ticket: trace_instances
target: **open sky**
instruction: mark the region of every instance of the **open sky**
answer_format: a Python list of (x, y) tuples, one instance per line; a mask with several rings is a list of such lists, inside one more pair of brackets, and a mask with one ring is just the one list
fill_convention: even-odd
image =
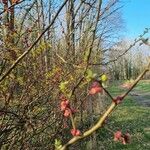
[(125, 22), (126, 28), (125, 36), (128, 38), (134, 39), (135, 38), (142, 33), (143, 33), (145, 27), (149, 28), (150, 26), (150, 0), (123, 0), (124, 7), (123, 8), (123, 18)]

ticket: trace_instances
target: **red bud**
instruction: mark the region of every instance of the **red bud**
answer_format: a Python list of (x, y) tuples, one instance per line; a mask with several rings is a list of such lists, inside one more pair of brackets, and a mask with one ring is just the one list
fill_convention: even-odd
[(69, 117), (71, 112), (71, 110), (70, 109), (66, 109), (64, 112), (64, 115), (65, 117)]
[(89, 94), (92, 95), (99, 93), (102, 93), (103, 91), (102, 87), (96, 86), (97, 87), (93, 87), (89, 90)]
[(69, 100), (63, 100), (64, 101), (61, 101), (60, 107), (62, 112), (63, 111), (68, 107), (69, 107)]
[(76, 129), (71, 129), (71, 134), (74, 136), (80, 136), (81, 134), (80, 130)]

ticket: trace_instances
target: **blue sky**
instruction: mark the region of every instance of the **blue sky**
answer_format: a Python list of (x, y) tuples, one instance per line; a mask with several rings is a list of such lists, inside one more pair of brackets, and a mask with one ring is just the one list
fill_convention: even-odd
[(123, 18), (125, 23), (126, 29), (125, 35), (127, 38), (131, 38), (131, 39), (135, 38), (142, 33), (143, 33), (145, 27), (150, 27), (150, 0), (123, 0), (124, 7), (123, 8)]

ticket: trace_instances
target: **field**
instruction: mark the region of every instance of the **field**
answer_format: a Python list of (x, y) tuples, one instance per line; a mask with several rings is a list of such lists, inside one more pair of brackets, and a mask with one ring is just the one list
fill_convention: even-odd
[[(98, 134), (103, 134), (100, 138), (100, 143), (102, 139), (102, 147), (97, 149), (117, 150), (138, 150), (136, 149), (143, 150), (149, 150), (150, 148), (150, 109), (149, 105), (145, 105), (145, 101), (149, 102), (150, 105), (150, 82), (148, 81), (141, 81), (134, 90), (125, 100), (119, 107), (117, 107), (115, 111), (110, 118), (109, 122), (105, 129), (100, 130)], [(107, 130), (113, 131), (120, 130), (122, 130), (124, 133), (129, 132), (131, 136), (131, 140), (129, 144), (125, 145), (124, 145), (120, 143), (112, 142), (113, 140), (113, 133), (111, 133)], [(120, 93), (124, 92), (124, 90), (119, 87), (119, 83), (117, 83), (110, 88), (109, 87), (109, 91), (111, 91), (114, 96), (119, 94)]]

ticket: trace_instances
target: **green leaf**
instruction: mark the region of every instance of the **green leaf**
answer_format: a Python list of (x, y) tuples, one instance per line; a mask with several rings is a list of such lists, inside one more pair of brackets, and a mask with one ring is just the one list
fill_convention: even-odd
[(104, 73), (101, 77), (101, 81), (103, 82), (107, 81), (108, 78)]
[(97, 74), (92, 72), (92, 70), (88, 69), (86, 73), (86, 77), (85, 77), (88, 82), (89, 82), (94, 78), (95, 78)]
[(61, 82), (59, 86), (59, 87), (62, 92), (65, 92), (67, 88), (67, 83), (68, 85), (69, 81), (64, 81), (66, 82)]
[(62, 146), (62, 144), (60, 140), (55, 139), (55, 149), (57, 150), (61, 148)]

